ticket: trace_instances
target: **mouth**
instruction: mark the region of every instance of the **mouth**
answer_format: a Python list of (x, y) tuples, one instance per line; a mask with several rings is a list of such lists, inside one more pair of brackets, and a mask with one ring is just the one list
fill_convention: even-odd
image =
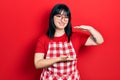
[(64, 26), (66, 24), (62, 22), (59, 22), (60, 27), (61, 26)]

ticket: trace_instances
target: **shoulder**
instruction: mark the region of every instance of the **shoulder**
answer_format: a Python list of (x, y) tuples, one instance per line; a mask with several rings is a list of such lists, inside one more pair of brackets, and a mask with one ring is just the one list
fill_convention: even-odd
[(40, 43), (44, 44), (50, 41), (50, 38), (45, 34), (41, 35), (38, 39), (37, 42)]
[(83, 37), (90, 36), (90, 33), (86, 31), (84, 31), (78, 30), (80, 31), (72, 32), (72, 37), (75, 37), (73, 38), (78, 37), (76, 38), (80, 37)]
[(46, 40), (50, 38), (45, 34), (41, 35), (38, 39), (39, 40)]
[(71, 40), (75, 48), (77, 48), (77, 49), (84, 45), (90, 35), (91, 34), (85, 31), (79, 31), (77, 32), (73, 32), (71, 38)]

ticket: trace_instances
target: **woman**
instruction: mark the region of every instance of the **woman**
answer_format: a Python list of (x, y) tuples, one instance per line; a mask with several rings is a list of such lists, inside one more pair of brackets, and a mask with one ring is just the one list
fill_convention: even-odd
[[(49, 24), (49, 28), (46, 34), (40, 37), (38, 41), (35, 53), (35, 56), (34, 61), (36, 69), (43, 68), (43, 70), (41, 74), (40, 80), (80, 80), (80, 76), (78, 72), (77, 65), (77, 54), (79, 53), (79, 49), (83, 46), (98, 45), (104, 43), (102, 35), (96, 30), (93, 27), (84, 25), (78, 26), (73, 27), (78, 30), (84, 30), (82, 31), (80, 32), (74, 32), (72, 31), (71, 22), (71, 14), (69, 9), (66, 5), (62, 4), (58, 4), (56, 5), (55, 5), (51, 12), (50, 17)], [(87, 34), (83, 31), (88, 31), (91, 34)]]

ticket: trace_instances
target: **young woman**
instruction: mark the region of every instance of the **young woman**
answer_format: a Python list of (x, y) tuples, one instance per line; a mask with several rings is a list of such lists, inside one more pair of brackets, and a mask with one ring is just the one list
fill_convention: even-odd
[[(80, 76), (78, 72), (77, 65), (77, 54), (79, 53), (79, 49), (83, 46), (98, 45), (104, 43), (102, 35), (96, 30), (93, 27), (85, 25), (77, 26), (74, 27), (74, 28), (79, 30), (83, 30), (83, 32), (74, 32), (72, 31), (71, 22), (71, 14), (69, 9), (66, 5), (62, 4), (58, 4), (54, 6), (50, 15), (49, 26), (49, 30), (48, 28), (47, 34), (44, 35), (39, 38), (36, 48), (34, 61), (36, 69), (43, 68), (43, 70), (41, 74), (40, 80), (80, 80)], [(84, 33), (84, 30), (89, 32), (91, 34), (88, 34)]]

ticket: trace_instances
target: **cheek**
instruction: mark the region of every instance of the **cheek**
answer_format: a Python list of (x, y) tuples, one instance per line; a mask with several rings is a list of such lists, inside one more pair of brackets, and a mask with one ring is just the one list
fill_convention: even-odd
[(68, 23), (68, 21), (66, 21), (66, 26)]
[(53, 20), (54, 20), (54, 24), (56, 25), (57, 21), (55, 17)]

